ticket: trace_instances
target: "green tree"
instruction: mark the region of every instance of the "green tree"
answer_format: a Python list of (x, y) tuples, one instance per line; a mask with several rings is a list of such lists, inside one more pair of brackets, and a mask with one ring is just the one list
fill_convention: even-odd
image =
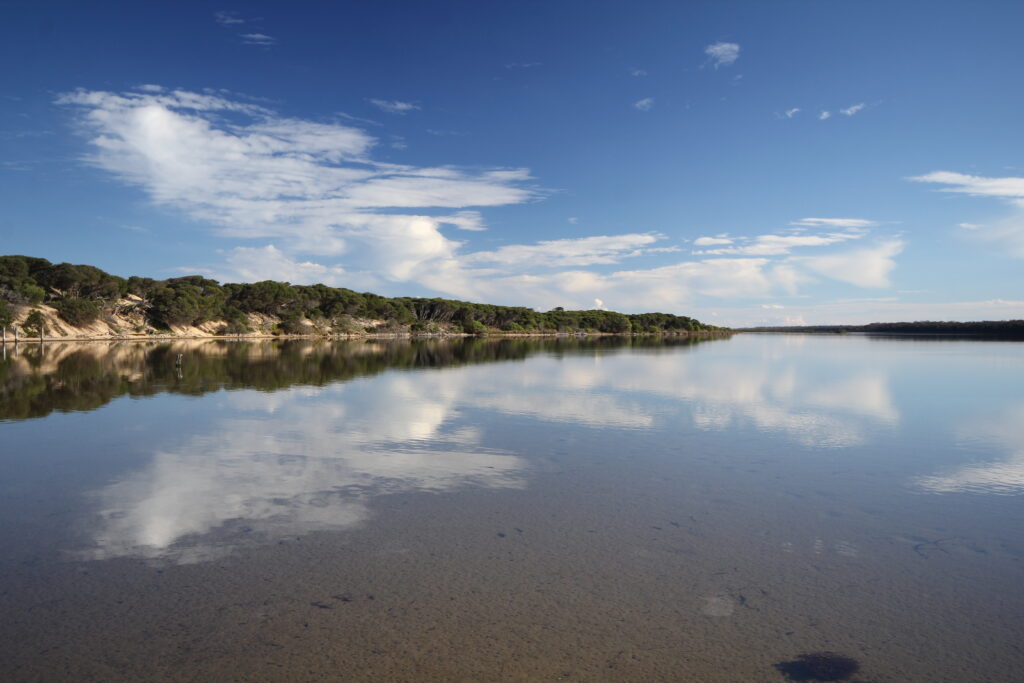
[(33, 309), (22, 324), (22, 327), (27, 333), (41, 337), (45, 335), (46, 326), (44, 317), (38, 309)]
[(13, 321), (14, 317), (13, 311), (7, 301), (3, 299), (0, 299), (0, 327), (3, 331), (3, 336), (6, 340), (6, 335), (7, 327), (10, 326)]
[(94, 301), (80, 298), (66, 298), (58, 301), (53, 304), (62, 319), (77, 327), (88, 325), (95, 321), (99, 316), (101, 312), (100, 308)]

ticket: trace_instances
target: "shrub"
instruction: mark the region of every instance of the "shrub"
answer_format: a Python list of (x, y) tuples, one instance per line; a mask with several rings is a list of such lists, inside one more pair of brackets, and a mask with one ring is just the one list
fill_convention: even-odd
[(304, 325), (302, 316), (298, 313), (290, 313), (281, 316), (281, 321), (279, 327), (282, 333), (292, 335), (306, 334), (308, 331), (306, 325)]
[(91, 324), (98, 318), (101, 312), (99, 307), (94, 301), (78, 298), (65, 298), (54, 303), (54, 306), (62, 319), (74, 326), (79, 327)]
[(480, 321), (470, 319), (463, 322), (463, 331), (467, 334), (482, 334), (486, 333), (486, 326)]
[(45, 333), (45, 319), (42, 314), (38, 309), (33, 309), (26, 318), (22, 324), (22, 329), (27, 333), (34, 336), (43, 336)]

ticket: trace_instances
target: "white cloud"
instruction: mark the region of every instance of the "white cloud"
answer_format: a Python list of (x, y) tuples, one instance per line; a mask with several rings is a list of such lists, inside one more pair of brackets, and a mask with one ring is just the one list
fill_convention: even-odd
[(1006, 177), (996, 178), (964, 174), (946, 171), (937, 171), (908, 179), (913, 181), (948, 185), (940, 191), (967, 194), (973, 196), (994, 197), (1005, 200), (1015, 207), (1014, 211), (1003, 219), (990, 222), (984, 225), (972, 223), (960, 223), (961, 227), (971, 230), (978, 240), (998, 245), (1002, 249), (1015, 257), (1024, 258), (1024, 177)]
[(902, 251), (903, 242), (896, 238), (882, 243), (874, 247), (855, 250), (843, 253), (809, 257), (792, 257), (792, 261), (822, 276), (861, 287), (886, 287), (890, 286), (889, 275), (895, 265), (894, 257)]
[(227, 255), (226, 266), (227, 272), (223, 274), (217, 273), (220, 279), (236, 281), (252, 281), (272, 280), (285, 281), (295, 284), (308, 284), (321, 283), (333, 286), (344, 286), (345, 269), (335, 266), (326, 266), (308, 261), (300, 262), (289, 257), (271, 244), (261, 248), (249, 247), (236, 247)]
[(579, 220), (578, 217), (569, 217), (568, 219), (567, 217), (567, 222), (571, 224), (577, 224)]
[(439, 218), (438, 221), (442, 223), (452, 225), (462, 230), (469, 231), (482, 231), (486, 230), (482, 216), (479, 211), (467, 210), (463, 210), (449, 216)]
[(635, 102), (633, 106), (637, 109), (644, 112), (649, 111), (653, 108), (654, 104), (654, 97), (647, 97)]
[(798, 226), (819, 227), (823, 226), (841, 228), (864, 228), (879, 225), (876, 221), (866, 219), (850, 218), (816, 218), (810, 217), (791, 222), (790, 225)]
[(825, 120), (829, 119), (832, 115), (830, 111), (821, 111), (818, 116), (819, 120)]
[[(678, 246), (658, 246), (663, 236), (657, 232), (602, 235), (503, 246), (473, 253), (465, 242), (448, 237), (446, 225), (468, 232), (484, 229), (480, 207), (518, 205), (539, 197), (528, 170), (499, 168), (470, 170), (449, 166), (417, 166), (377, 162), (372, 156), (380, 141), (360, 129), (342, 123), (307, 121), (283, 117), (259, 104), (215, 94), (164, 90), (127, 93), (80, 91), (59, 97), (60, 104), (76, 107), (92, 150), (88, 161), (143, 191), (156, 204), (177, 209), (196, 221), (210, 225), (220, 237), (248, 241), (229, 245), (221, 264), (208, 267), (232, 280), (278, 279), (296, 282), (322, 282), (395, 294), (409, 291), (406, 282), (449, 296), (512, 305), (590, 307), (597, 298), (614, 311), (659, 310), (689, 314), (701, 297), (745, 297), (756, 300), (794, 294), (826, 266), (820, 261), (785, 258), (791, 249), (833, 246), (862, 236), (860, 219), (808, 219), (812, 225), (846, 229), (822, 235), (788, 234), (744, 238), (721, 235), (697, 239), (696, 246), (732, 247), (731, 257), (682, 261), (658, 267), (610, 272), (608, 267), (637, 256), (680, 251)], [(877, 264), (861, 276), (844, 275), (850, 283), (878, 285), (892, 262), (854, 253), (830, 255), (833, 259)]]
[(1024, 177), (1009, 177), (995, 178), (971, 175), (946, 171), (936, 171), (924, 175), (908, 178), (913, 181), (948, 185), (942, 192), (964, 193), (975, 196), (992, 196), (1010, 200), (1024, 208)]
[(846, 116), (852, 116), (864, 109), (867, 105), (864, 103), (859, 103), (846, 108), (839, 111)]
[(686, 261), (662, 267), (605, 273), (583, 270), (572, 270), (543, 274), (498, 275), (478, 283), (481, 292), (498, 300), (503, 296), (516, 302), (545, 310), (558, 306), (586, 309), (594, 298), (600, 298), (609, 309), (623, 311), (690, 311), (698, 297), (734, 298), (739, 297), (759, 299), (781, 293), (793, 293), (795, 287), (808, 281), (808, 277), (790, 266), (764, 258), (717, 258), (698, 261)]
[(271, 36), (261, 33), (251, 33), (247, 34), (241, 34), (240, 36), (245, 44), (261, 46), (271, 46), (277, 44), (277, 39)]
[(518, 268), (557, 267), (575, 267), (599, 264), (615, 264), (624, 258), (640, 256), (653, 250), (646, 248), (664, 237), (655, 233), (610, 235), (542, 241), (534, 245), (508, 245), (491, 252), (476, 252), (466, 256), (464, 262), (474, 264), (494, 264), (505, 267), (514, 266)]
[[(377, 141), (361, 130), (336, 123), (317, 123), (281, 117), (256, 105), (182, 91), (121, 94), (81, 91), (62, 96), (58, 102), (79, 107), (94, 150), (90, 162), (141, 188), (157, 203), (181, 209), (194, 219), (214, 224), (221, 236), (274, 241), (276, 248), (287, 254), (342, 255), (366, 268), (378, 267), (377, 277), (407, 279), (421, 272), (451, 273), (451, 260), (460, 244), (443, 237), (438, 226), (444, 221), (469, 229), (482, 227), (477, 217), (463, 212), (444, 220), (423, 215), (376, 212), (413, 207), (461, 208), (522, 203), (535, 195), (521, 184), (530, 178), (525, 170), (496, 169), (470, 172), (450, 167), (427, 168), (374, 162), (369, 155)], [(226, 111), (249, 117), (249, 122), (226, 122), (220, 115)]]
[(635, 77), (640, 77), (647, 76), (648, 74), (647, 70), (635, 68), (630, 71), (631, 75)]
[(391, 101), (373, 98), (368, 101), (386, 113), (399, 114), (404, 114), (421, 109), (421, 107), (412, 103), (395, 100)]
[(1019, 258), (1024, 258), (1024, 211), (1019, 211), (1009, 216), (993, 222), (972, 232), (977, 238), (985, 242), (995, 244), (1012, 256)]
[[(698, 254), (711, 255), (726, 255), (771, 256), (788, 254), (793, 248), (802, 247), (818, 247), (831, 245), (854, 239), (858, 239), (864, 236), (863, 231), (834, 233), (823, 235), (808, 235), (804, 234), (782, 235), (759, 235), (751, 240), (743, 238), (744, 244), (723, 247), (694, 252)], [(711, 238), (700, 238), (694, 244), (698, 246), (705, 244), (719, 244), (724, 243)], [(726, 241), (725, 244), (733, 244), (733, 241)]]
[(796, 114), (800, 112), (802, 110), (799, 108), (791, 108), (785, 112), (785, 116), (788, 118), (793, 118)]
[(541, 66), (544, 64), (541, 62), (513, 62), (505, 64), (505, 68), (509, 70), (524, 69), (536, 68)]
[(715, 68), (732, 65), (738, 59), (740, 52), (740, 45), (736, 43), (726, 42), (719, 42), (707, 46), (704, 53), (709, 56)]
[(704, 246), (727, 245), (733, 244), (733, 239), (721, 235), (716, 237), (709, 237), (705, 236), (697, 238), (694, 242), (694, 246)]

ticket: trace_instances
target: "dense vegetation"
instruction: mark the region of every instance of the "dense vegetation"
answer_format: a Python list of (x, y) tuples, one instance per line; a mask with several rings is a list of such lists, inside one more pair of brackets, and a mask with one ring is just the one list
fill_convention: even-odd
[(835, 325), (784, 327), (768, 327), (752, 328), (743, 331), (760, 332), (790, 332), (835, 334), (848, 333), (892, 334), (965, 336), (1004, 339), (1015, 339), (1024, 338), (1024, 320), (1010, 320), (1008, 321), (978, 321), (974, 322), (930, 321), (872, 323), (865, 325)]
[(638, 333), (688, 332), (718, 329), (691, 318), (664, 313), (626, 314), (601, 310), (572, 311), (559, 308), (543, 313), (529, 308), (489, 305), (439, 298), (387, 297), (319, 284), (307, 286), (271, 281), (223, 284), (197, 275), (160, 280), (141, 277), (118, 278), (90, 265), (53, 264), (45, 259), (22, 256), (0, 256), (0, 319), (12, 305), (52, 304), (64, 320), (75, 326), (87, 325), (113, 311), (128, 294), (139, 298), (131, 307), (143, 313), (149, 323), (161, 329), (174, 325), (196, 325), (209, 321), (224, 321), (223, 333), (247, 332), (249, 313), (260, 313), (279, 318), (278, 330), (286, 334), (307, 332), (306, 319), (323, 329), (345, 333), (364, 331), (357, 320), (384, 320), (392, 328), (429, 333), (444, 328), (479, 334), (489, 329), (506, 331)]

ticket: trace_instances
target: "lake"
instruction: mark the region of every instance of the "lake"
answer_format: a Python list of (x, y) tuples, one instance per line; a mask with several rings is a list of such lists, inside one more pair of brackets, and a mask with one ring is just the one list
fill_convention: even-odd
[(700, 343), (627, 338), (457, 341), (85, 343), (7, 346), (0, 368), (0, 663), (1, 680), (727, 680), (1020, 681), (1024, 652), (1024, 343), (856, 336), (741, 335)]

